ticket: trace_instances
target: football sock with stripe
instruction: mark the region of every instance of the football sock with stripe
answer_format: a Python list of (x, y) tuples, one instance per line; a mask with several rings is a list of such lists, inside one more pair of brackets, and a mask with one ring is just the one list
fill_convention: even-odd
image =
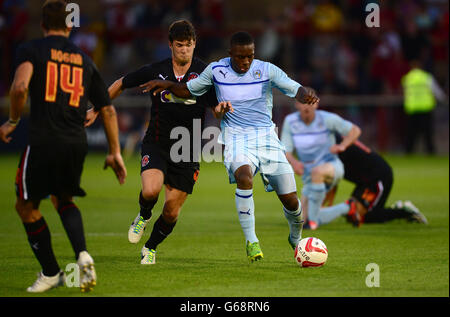
[(310, 185), (310, 189), (307, 195), (308, 201), (308, 220), (311, 221), (316, 222), (314, 223), (319, 224), (319, 212), (324, 199), (325, 199), (326, 193), (326, 188), (324, 183), (314, 183)]
[(252, 189), (246, 190), (236, 188), (235, 197), (235, 202), (240, 224), (242, 229), (245, 236), (245, 239), (251, 243), (257, 242), (259, 241), (256, 235), (255, 230), (254, 202), (253, 198)]
[(154, 206), (157, 202), (158, 200), (158, 196), (156, 199), (152, 200), (148, 200), (144, 198), (141, 191), (139, 195), (140, 215), (146, 220), (150, 219), (152, 215), (152, 210)]
[(61, 202), (58, 207), (58, 212), (64, 228), (70, 241), (70, 242), (75, 253), (75, 258), (78, 259), (79, 253), (86, 250), (86, 244), (83, 225), (81, 213), (77, 206), (72, 202)]
[(320, 209), (319, 214), (319, 223), (320, 225), (329, 223), (340, 216), (345, 215), (349, 212), (350, 208), (349, 204), (345, 203), (341, 203), (333, 206), (322, 208)]
[(43, 274), (46, 276), (53, 276), (57, 274), (60, 270), (59, 266), (54, 255), (51, 244), (51, 237), (49, 229), (45, 220), (42, 216), (40, 219), (35, 222), (31, 223), (23, 223), (26, 232), (28, 237), (28, 241), (30, 245), (32, 250), (36, 257), (42, 268)]
[(298, 200), (298, 204), (299, 204), (297, 209), (293, 211), (291, 211), (287, 209), (283, 206), (284, 214), (288, 222), (290, 230), (290, 236), (292, 240), (300, 240), (303, 226), (302, 212), (302, 208), (300, 200)]
[(151, 233), (150, 237), (144, 246), (150, 249), (156, 250), (156, 248), (173, 230), (176, 224), (176, 222), (170, 224), (165, 221), (162, 215), (160, 215), (160, 216), (156, 221), (153, 227), (152, 233)]

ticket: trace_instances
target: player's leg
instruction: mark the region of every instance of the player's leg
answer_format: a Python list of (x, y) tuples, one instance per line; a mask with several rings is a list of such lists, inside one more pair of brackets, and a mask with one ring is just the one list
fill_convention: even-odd
[(128, 239), (130, 243), (135, 243), (139, 242), (152, 215), (152, 210), (157, 201), (164, 182), (164, 174), (167, 168), (166, 162), (162, 159), (160, 151), (158, 147), (149, 143), (142, 144), (141, 157), (141, 180), (142, 188), (139, 194), (139, 202), (140, 210), (138, 214), (131, 224), (128, 233)]
[(30, 292), (43, 292), (50, 289), (64, 284), (64, 274), (60, 269), (52, 249), (51, 240), (51, 235), (47, 224), (39, 209), (40, 200), (49, 194), (49, 165), (50, 160), (48, 156), (49, 150), (45, 148), (33, 146), (34, 147), (27, 146), (21, 157), (17, 171), (15, 185), (17, 198), (15, 208), (23, 224), (28, 237), (28, 241), (34, 254), (41, 266), (42, 270), (34, 284), (26, 290)]
[[(302, 205), (298, 197), (296, 190), (296, 184), (294, 174), (290, 165), (287, 163), (278, 163), (278, 168), (272, 170), (274, 171), (287, 173), (273, 175), (269, 174), (268, 175), (264, 174), (262, 179), (266, 178), (271, 187), (276, 193), (283, 206), (284, 215), (288, 222), (289, 228), (289, 232), (288, 240), (290, 245), (295, 248), (301, 238), (303, 223)], [(286, 168), (283, 170), (281, 166), (285, 164)], [(266, 165), (266, 171), (268, 170)]]
[(335, 178), (335, 166), (330, 163), (326, 163), (315, 167), (311, 170), (311, 181), (308, 185), (308, 189), (306, 193), (308, 200), (308, 218), (309, 224), (311, 229), (315, 229), (319, 226), (320, 222), (320, 209), (325, 198), (327, 190), (326, 183), (332, 183)]
[(172, 232), (177, 222), (182, 206), (187, 198), (188, 193), (172, 187), (170, 185), (166, 185), (165, 196), (165, 201), (162, 213), (159, 218), (155, 221), (152, 232), (142, 251), (141, 258), (141, 264), (154, 264), (156, 260), (155, 258), (157, 246), (163, 242)]
[(163, 242), (172, 232), (177, 222), (182, 206), (187, 198), (193, 191), (194, 186), (198, 178), (199, 172), (198, 168), (181, 166), (168, 161), (165, 183), (166, 187), (165, 192), (165, 201), (162, 213), (159, 218), (155, 221), (150, 237), (141, 251), (141, 264), (155, 264), (156, 250), (157, 246)]
[(80, 252), (86, 251), (86, 244), (83, 225), (81, 213), (77, 206), (74, 202), (73, 197), (69, 195), (62, 194), (57, 196), (51, 194), (51, 200), (54, 207), (57, 211), (75, 254), (75, 258), (78, 259)]
[(247, 254), (248, 259), (252, 262), (257, 261), (263, 258), (263, 256), (255, 230), (255, 208), (253, 196), (253, 176), (257, 168), (251, 163), (247, 161), (247, 164), (241, 165), (238, 163), (231, 164), (231, 170), (236, 181), (237, 187), (235, 191), (235, 203), (239, 221), (245, 237)]
[(139, 201), (140, 211), (129, 228), (128, 237), (129, 242), (134, 243), (139, 242), (152, 215), (152, 210), (157, 201), (164, 182), (164, 175), (162, 171), (158, 169), (150, 169), (142, 172), (141, 177), (142, 188), (139, 197)]
[(51, 245), (51, 235), (47, 224), (44, 218), (38, 209), (39, 205), (39, 201), (27, 201), (19, 197), (18, 196), (15, 207), (17, 212), (23, 224), (28, 237), (28, 241), (32, 250), (42, 269), (37, 279), (33, 285), (27, 288), (27, 292), (43, 292), (55, 287), (60, 286), (64, 284), (64, 275), (58, 264)]
[(72, 195), (62, 194), (51, 195), (51, 200), (60, 217), (61, 221), (74, 251), (77, 262), (80, 272), (80, 288), (82, 292), (91, 291), (96, 284), (97, 278), (93, 259), (87, 250), (83, 224), (81, 213), (74, 201)]

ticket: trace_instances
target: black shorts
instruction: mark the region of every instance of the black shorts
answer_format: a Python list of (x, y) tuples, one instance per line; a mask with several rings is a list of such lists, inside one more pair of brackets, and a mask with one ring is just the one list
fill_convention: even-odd
[(384, 175), (384, 177), (371, 183), (365, 184), (358, 184), (352, 194), (352, 196), (361, 203), (369, 212), (377, 210), (379, 208), (384, 208), (392, 187), (393, 181), (392, 173), (389, 175)]
[(27, 146), (21, 156), (16, 176), (16, 180), (15, 184), (17, 197), (26, 200), (40, 200), (45, 198), (50, 194), (58, 196), (62, 195), (77, 196), (86, 196), (85, 191), (80, 187), (81, 177), (84, 162), (87, 151), (87, 144), (53, 144), (51, 145)]
[(184, 162), (176, 163), (171, 160), (168, 152), (161, 149), (156, 145), (152, 143), (143, 143), (141, 150), (141, 175), (144, 170), (153, 169), (158, 169), (162, 171), (164, 175), (164, 184), (165, 184), (189, 194), (193, 193), (193, 188), (198, 178), (199, 172), (199, 166), (193, 163), (186, 163)]

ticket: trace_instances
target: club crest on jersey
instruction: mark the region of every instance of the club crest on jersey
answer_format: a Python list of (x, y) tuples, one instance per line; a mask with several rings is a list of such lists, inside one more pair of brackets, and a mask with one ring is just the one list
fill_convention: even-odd
[(192, 72), (188, 75), (187, 81), (189, 81), (198, 77), (200, 75), (196, 74), (198, 73)]
[(143, 155), (141, 162), (141, 166), (144, 167), (148, 165), (149, 161), (149, 155), (145, 155), (144, 157)]
[(253, 75), (254, 79), (260, 79), (262, 75), (262, 73), (258, 68), (257, 70), (253, 71)]

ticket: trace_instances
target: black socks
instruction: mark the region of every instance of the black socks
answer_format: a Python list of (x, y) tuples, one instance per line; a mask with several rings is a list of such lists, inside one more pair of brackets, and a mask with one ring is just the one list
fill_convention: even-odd
[(150, 249), (156, 250), (156, 247), (171, 233), (173, 229), (176, 224), (176, 222), (175, 222), (171, 224), (166, 223), (162, 216), (162, 214), (156, 221), (153, 227), (153, 229), (149, 239), (144, 246)]
[(77, 259), (80, 252), (86, 250), (86, 245), (83, 226), (81, 214), (77, 206), (72, 202), (62, 202), (58, 207), (58, 211), (61, 220), (75, 253), (75, 258)]
[(152, 215), (152, 210), (154, 206), (157, 202), (158, 201), (158, 197), (154, 200), (146, 200), (143, 196), (141, 191), (139, 195), (140, 215), (146, 220), (150, 219)]
[(57, 274), (60, 270), (59, 266), (57, 262), (51, 246), (51, 235), (45, 220), (42, 216), (38, 221), (31, 223), (23, 223), (27, 234), (29, 243), (36, 257), (42, 268), (44, 276), (53, 276)]

